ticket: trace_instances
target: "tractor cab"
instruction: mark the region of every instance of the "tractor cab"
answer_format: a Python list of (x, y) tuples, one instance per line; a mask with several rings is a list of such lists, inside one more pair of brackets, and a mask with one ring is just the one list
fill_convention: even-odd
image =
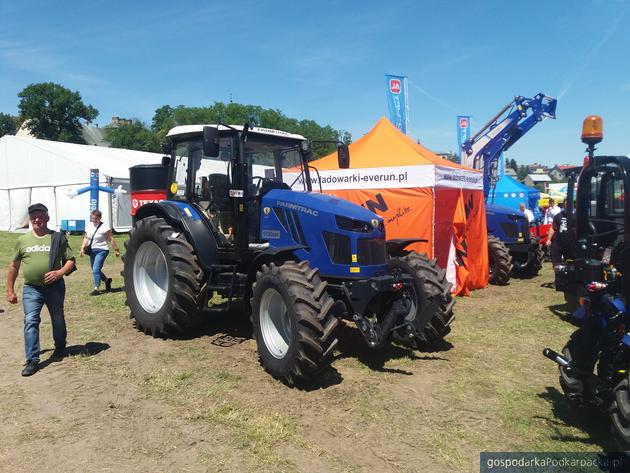
[[(582, 141), (588, 145), (588, 154), (576, 180), (570, 179), (566, 213), (570, 216), (574, 214), (574, 218), (569, 218), (570, 230), (575, 236), (575, 259), (557, 270), (556, 279), (557, 288), (570, 294), (570, 299), (574, 301), (585, 284), (596, 281), (606, 281), (614, 279), (621, 290), (621, 275), (630, 269), (630, 229), (627, 193), (630, 188), (630, 158), (626, 156), (594, 156), (595, 144), (600, 142), (603, 137), (602, 119), (593, 115), (584, 120)], [(575, 186), (576, 188), (575, 206), (572, 197)], [(627, 298), (628, 288), (624, 288)]]
[(206, 127), (199, 125), (175, 127), (168, 134), (170, 145), (170, 156), (169, 199), (193, 204), (203, 214), (207, 217), (214, 231), (219, 247), (247, 249), (250, 244), (261, 243), (259, 229), (260, 202), (262, 197), (272, 189), (310, 190), (309, 170), (305, 164), (308, 147), (305, 137), (270, 129), (229, 126)]

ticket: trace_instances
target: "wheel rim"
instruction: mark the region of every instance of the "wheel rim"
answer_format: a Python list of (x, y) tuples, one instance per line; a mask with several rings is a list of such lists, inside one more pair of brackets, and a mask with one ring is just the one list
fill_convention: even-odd
[(140, 304), (145, 311), (149, 313), (156, 313), (161, 309), (165, 302), (168, 290), (168, 269), (165, 256), (160, 247), (154, 241), (146, 241), (139, 246), (134, 260), (133, 271), (133, 279), (135, 294)]
[(407, 294), (410, 299), (411, 304), (410, 305), (410, 309), (405, 317), (405, 321), (413, 321), (417, 315), (418, 307), (418, 295), (415, 288), (410, 288), (407, 292)]
[(269, 352), (277, 359), (283, 359), (288, 351), (291, 339), (291, 323), (287, 307), (281, 294), (275, 288), (268, 288), (264, 293), (261, 299), (260, 308), (260, 327), (264, 343)]

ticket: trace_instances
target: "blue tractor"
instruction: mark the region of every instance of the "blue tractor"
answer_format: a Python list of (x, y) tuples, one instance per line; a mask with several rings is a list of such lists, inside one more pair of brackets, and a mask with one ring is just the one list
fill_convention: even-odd
[[(434, 261), (405, 248), (417, 239), (386, 241), (383, 219), (370, 211), (338, 198), (311, 191), (310, 144), (304, 137), (280, 131), (247, 126), (179, 126), (168, 132), (168, 153), (161, 165), (139, 166), (130, 169), (132, 196), (162, 190), (166, 199), (137, 207), (124, 261), (125, 288), (131, 315), (139, 329), (154, 336), (166, 336), (184, 331), (213, 307), (226, 311), (241, 306), (250, 312), (261, 364), (273, 376), (290, 385), (309, 380), (330, 364), (336, 343), (335, 330), (341, 317), (354, 321), (370, 348), (382, 346), (392, 339), (415, 346), (438, 341), (450, 331), (454, 305), (445, 273)], [(350, 158), (347, 145), (338, 146), (340, 167), (348, 167)]]
[(540, 243), (531, 237), (528, 220), (522, 213), (508, 207), (493, 204), (495, 187), (498, 179), (498, 161), (502, 153), (506, 151), (536, 124), (546, 118), (555, 118), (557, 100), (540, 93), (533, 98), (527, 98), (518, 96), (504, 107), (475, 135), (463, 143), (462, 164), (483, 171), (484, 192), (486, 203), (490, 268), (490, 284), (506, 285), (512, 274), (519, 276), (534, 276), (541, 270), (544, 257), (544, 252)]

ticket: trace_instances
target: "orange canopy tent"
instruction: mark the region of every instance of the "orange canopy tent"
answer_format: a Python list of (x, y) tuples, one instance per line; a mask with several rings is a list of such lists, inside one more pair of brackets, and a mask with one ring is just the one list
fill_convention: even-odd
[(447, 278), (453, 285), (453, 293), (466, 295), (471, 290), (487, 286), (489, 268), (487, 248), (487, 236), (482, 176), (480, 172), (464, 167), (441, 158), (402, 133), (387, 118), (382, 118), (371, 131), (350, 145), (350, 169), (338, 169), (337, 152), (310, 163), (320, 173), (310, 172), (314, 190), (318, 190), (320, 183), (323, 191), (359, 204), (382, 216), (385, 222), (387, 238), (423, 238), (428, 242), (415, 244), (409, 247), (437, 259), (439, 265), (447, 270)]

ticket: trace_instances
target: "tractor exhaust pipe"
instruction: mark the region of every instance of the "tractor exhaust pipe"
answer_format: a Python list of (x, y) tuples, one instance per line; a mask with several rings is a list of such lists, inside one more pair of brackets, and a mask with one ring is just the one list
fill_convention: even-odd
[(567, 358), (552, 350), (546, 347), (543, 351), (543, 355), (547, 358), (559, 365), (563, 367), (573, 369), (570, 362)]
[(543, 351), (543, 355), (563, 368), (572, 375), (577, 375), (586, 379), (589, 379), (596, 384), (600, 384), (601, 381), (594, 373), (577, 368), (573, 363), (564, 356), (546, 347)]

